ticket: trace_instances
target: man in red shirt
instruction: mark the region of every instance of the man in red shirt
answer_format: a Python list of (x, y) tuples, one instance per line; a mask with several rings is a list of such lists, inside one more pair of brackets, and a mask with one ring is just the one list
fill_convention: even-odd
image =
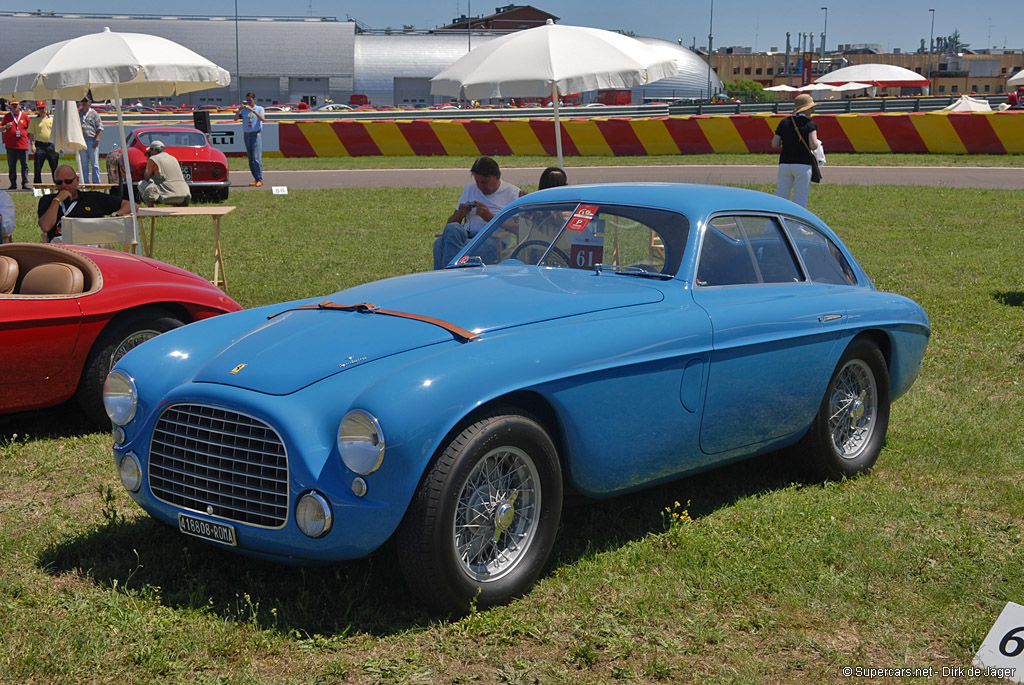
[(1024, 108), (1024, 85), (1018, 87), (1016, 91), (1010, 93), (1007, 101), (1011, 108), (1016, 109)]
[(11, 101), (10, 109), (0, 122), (0, 129), (7, 156), (11, 191), (17, 189), (17, 182), (16, 166), (19, 159), (21, 164), (22, 180), (22, 188), (26, 189), (28, 185), (28, 169), (27, 165), (29, 146), (28, 128), (31, 117), (22, 111), (18, 101)]

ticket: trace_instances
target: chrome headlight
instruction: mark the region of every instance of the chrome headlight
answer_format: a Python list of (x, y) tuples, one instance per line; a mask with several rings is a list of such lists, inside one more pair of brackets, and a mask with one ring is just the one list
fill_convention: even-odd
[(366, 475), (373, 473), (380, 467), (385, 454), (385, 441), (378, 419), (363, 410), (353, 410), (346, 415), (339, 426), (337, 440), (339, 452), (346, 467), (357, 474)]
[(137, 492), (141, 486), (142, 480), (142, 474), (140, 465), (135, 454), (129, 451), (122, 459), (118, 466), (118, 470), (121, 481), (126, 490), (130, 492)]
[(328, 533), (331, 529), (333, 521), (333, 515), (329, 504), (324, 497), (317, 493), (312, 491), (306, 493), (300, 497), (296, 507), (296, 523), (303, 533), (312, 538), (318, 538)]
[(103, 402), (105, 411), (113, 424), (118, 425), (125, 425), (133, 418), (137, 405), (137, 390), (133, 379), (121, 370), (115, 370), (108, 375), (105, 381), (103, 391)]

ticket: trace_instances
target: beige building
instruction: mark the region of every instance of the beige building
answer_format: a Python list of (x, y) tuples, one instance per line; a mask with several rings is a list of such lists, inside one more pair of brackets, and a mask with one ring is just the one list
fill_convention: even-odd
[[(1000, 94), (1007, 91), (1006, 80), (1024, 68), (1024, 50), (1006, 50), (988, 54), (930, 55), (926, 53), (882, 53), (866, 50), (846, 53), (827, 53), (823, 62), (817, 52), (813, 56), (810, 80), (814, 80), (829, 70), (843, 67), (868, 63), (893, 64), (930, 77), (933, 95), (947, 95), (959, 93)], [(789, 70), (786, 69), (786, 54), (782, 52), (713, 54), (712, 66), (723, 82), (744, 79), (753, 80), (767, 87), (782, 84), (797, 86), (805, 85), (798, 64), (799, 52), (789, 53)], [(880, 89), (879, 95), (917, 94), (918, 89), (902, 88)]]

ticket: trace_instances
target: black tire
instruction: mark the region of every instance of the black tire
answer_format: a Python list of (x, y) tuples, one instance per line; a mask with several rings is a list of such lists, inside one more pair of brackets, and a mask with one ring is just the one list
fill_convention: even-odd
[(562, 507), (562, 477), (557, 452), (545, 429), (531, 415), (511, 407), (484, 415), (459, 433), (430, 465), (395, 537), (402, 570), (413, 593), (427, 606), (440, 612), (465, 614), (474, 602), (480, 608), (501, 604), (529, 591), (541, 572), (554, 544)]
[(75, 397), (84, 414), (96, 425), (109, 429), (110, 423), (103, 406), (102, 393), (106, 377), (113, 365), (130, 349), (157, 335), (184, 325), (182, 321), (159, 309), (141, 309), (121, 314), (109, 323), (97, 338), (86, 360)]
[(831, 378), (813, 424), (800, 445), (806, 464), (816, 476), (831, 480), (840, 480), (866, 472), (874, 465), (884, 445), (890, 413), (890, 380), (885, 360), (877, 345), (865, 339), (856, 339), (847, 348)]
[[(516, 247), (511, 254), (509, 259), (518, 259), (525, 262), (526, 260), (520, 259), (520, 254), (526, 251), (531, 250), (536, 251), (536, 257), (539, 258), (547, 248), (550, 243), (540, 240), (527, 240)], [(569, 267), (569, 258), (563, 251), (556, 247), (552, 247), (551, 251), (547, 255), (548, 259), (554, 257), (562, 261), (562, 266)]]

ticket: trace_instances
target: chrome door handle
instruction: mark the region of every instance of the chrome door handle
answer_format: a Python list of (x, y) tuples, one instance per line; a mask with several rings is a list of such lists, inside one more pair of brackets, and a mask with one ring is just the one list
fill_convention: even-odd
[(818, 317), (820, 323), (824, 323), (840, 319), (844, 316), (841, 314), (829, 314), (825, 315), (822, 315)]

